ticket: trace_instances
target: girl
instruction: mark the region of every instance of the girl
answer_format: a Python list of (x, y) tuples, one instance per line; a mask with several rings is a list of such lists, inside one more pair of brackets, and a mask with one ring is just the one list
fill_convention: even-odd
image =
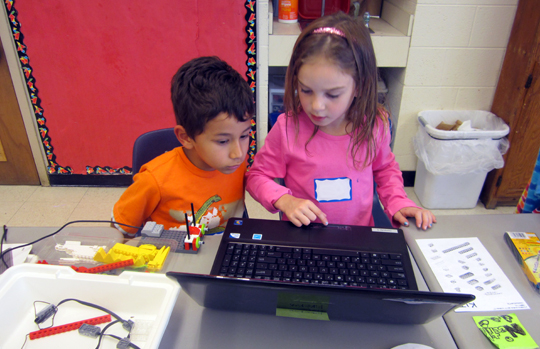
[[(430, 211), (417, 207), (406, 195), (400, 170), (390, 149), (390, 138), (387, 113), (377, 102), (377, 68), (369, 31), (360, 21), (341, 12), (317, 19), (303, 30), (296, 42), (286, 74), (284, 103), (286, 112), (280, 116), (265, 140), (265, 144), (255, 157), (253, 165), (247, 175), (247, 191), (270, 212), (282, 211), (293, 224), (300, 226), (316, 221), (324, 224), (373, 225), (372, 209), (374, 180), (377, 184), (377, 191), (387, 214), (400, 224), (408, 225), (407, 217), (414, 217), (418, 228), (428, 229), (436, 219)], [(284, 178), (285, 187), (275, 183), (274, 178)]]

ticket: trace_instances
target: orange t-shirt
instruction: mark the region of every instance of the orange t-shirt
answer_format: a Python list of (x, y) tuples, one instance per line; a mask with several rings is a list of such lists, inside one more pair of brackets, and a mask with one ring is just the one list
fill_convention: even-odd
[[(242, 217), (244, 209), (244, 176), (247, 166), (247, 159), (233, 174), (224, 174), (216, 170), (212, 171), (205, 171), (198, 168), (189, 161), (181, 147), (177, 147), (142, 166), (140, 172), (134, 176), (134, 183), (128, 187), (119, 200), (114, 206), (112, 216), (113, 221), (134, 226), (141, 227), (149, 220), (164, 225), (164, 229), (185, 225), (185, 213), (191, 218), (191, 203), (194, 205), (196, 222), (205, 224), (209, 229), (210, 233), (222, 230), (230, 217)], [(120, 231), (133, 235), (139, 230), (115, 224)]]

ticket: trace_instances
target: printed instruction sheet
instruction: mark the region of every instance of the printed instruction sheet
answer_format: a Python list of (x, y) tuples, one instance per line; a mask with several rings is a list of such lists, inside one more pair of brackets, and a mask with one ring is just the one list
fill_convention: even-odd
[(529, 309), (527, 304), (477, 237), (466, 238), (416, 239), (417, 243), (429, 264), (444, 292), (472, 294), (476, 296), (475, 301), (469, 303), (462, 307), (455, 310), (456, 312), (477, 311), (488, 311), (511, 310)]

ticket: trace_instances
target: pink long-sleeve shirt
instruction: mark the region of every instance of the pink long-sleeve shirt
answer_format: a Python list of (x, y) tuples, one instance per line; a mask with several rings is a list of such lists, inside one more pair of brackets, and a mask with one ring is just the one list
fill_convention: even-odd
[[(390, 147), (390, 135), (386, 126), (380, 120), (374, 129), (374, 135), (376, 142), (376, 154), (373, 162), (365, 167), (362, 166), (368, 148), (361, 146), (357, 156), (360, 161), (358, 169), (354, 167), (350, 150), (350, 136), (332, 136), (319, 130), (306, 147), (306, 143), (313, 133), (314, 125), (303, 111), (299, 116), (299, 131), (297, 136), (293, 120), (281, 115), (269, 133), (261, 150), (256, 154), (253, 165), (246, 175), (248, 192), (269, 211), (273, 213), (279, 212), (273, 205), (283, 195), (290, 194), (298, 198), (308, 199), (315, 203), (326, 214), (330, 224), (373, 225), (372, 209), (374, 180), (377, 184), (377, 191), (381, 202), (385, 208), (385, 212), (390, 218), (403, 207), (417, 207), (415, 203), (406, 196), (401, 172)], [(273, 178), (284, 178), (285, 187), (275, 182)]]

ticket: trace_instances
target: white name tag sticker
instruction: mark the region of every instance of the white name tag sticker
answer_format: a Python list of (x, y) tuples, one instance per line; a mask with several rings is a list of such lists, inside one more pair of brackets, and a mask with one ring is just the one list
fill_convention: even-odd
[(314, 179), (315, 189), (315, 197), (317, 201), (322, 202), (343, 201), (347, 201), (352, 199), (352, 189), (351, 180), (348, 178), (333, 178), (329, 179)]

